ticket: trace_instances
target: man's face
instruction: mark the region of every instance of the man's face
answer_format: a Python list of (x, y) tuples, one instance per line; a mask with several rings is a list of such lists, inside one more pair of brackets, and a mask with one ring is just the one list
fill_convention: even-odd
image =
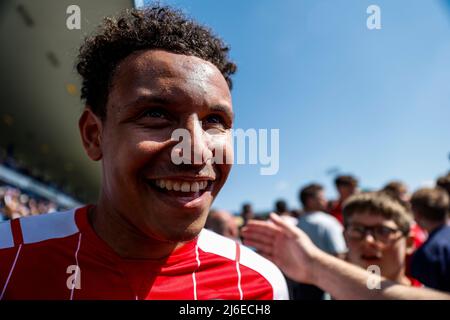
[(239, 229), (237, 224), (232, 214), (229, 213), (225, 211), (218, 211), (220, 212), (216, 212), (216, 213), (221, 221), (221, 224), (224, 226), (223, 229), (222, 235), (226, 237), (230, 238), (234, 240), (237, 240), (239, 236)]
[(327, 199), (326, 199), (324, 190), (319, 190), (314, 197), (310, 197), (308, 200), (308, 208), (312, 211), (325, 211), (326, 209), (327, 203)]
[[(225, 154), (232, 154), (231, 138), (231, 128), (233, 119), (231, 95), (227, 83), (218, 69), (212, 64), (197, 57), (181, 55), (158, 50), (148, 50), (134, 53), (122, 61), (117, 68), (112, 83), (108, 98), (106, 119), (102, 123), (101, 143), (103, 179), (102, 184), (102, 199), (143, 235), (161, 240), (182, 241), (191, 239), (197, 235), (203, 227), (212, 202), (224, 184), (231, 168), (231, 164), (215, 164), (210, 161), (214, 153), (212, 139), (219, 138)], [(198, 164), (174, 164), (171, 158), (172, 148), (180, 142), (171, 139), (172, 132), (180, 127), (190, 132), (192, 149), (205, 156)], [(181, 154), (184, 158), (188, 157), (193, 159), (193, 154)], [(210, 129), (215, 133), (205, 132)], [(214, 147), (218, 147), (216, 139)]]
[(348, 198), (352, 195), (356, 193), (356, 186), (348, 185), (346, 184), (344, 185), (345, 184), (337, 186), (337, 190), (339, 194), (341, 199), (344, 200)]
[(317, 206), (317, 210), (320, 211), (325, 211), (326, 209), (327, 204), (327, 200), (325, 196), (325, 192), (322, 190), (320, 190), (317, 194), (316, 200)]
[[(365, 269), (372, 265), (379, 266), (382, 275), (390, 279), (394, 279), (405, 265), (405, 259), (406, 255), (410, 249), (412, 242), (410, 238), (403, 235), (394, 221), (386, 219), (382, 215), (365, 212), (363, 213), (356, 213), (351, 216), (344, 232), (344, 236), (348, 247), (348, 261)], [(371, 233), (366, 233), (362, 239), (357, 239), (351, 236), (355, 233), (351, 231), (352, 228), (358, 230), (366, 227), (376, 227), (380, 229), (379, 233), (384, 229), (384, 235), (378, 239), (373, 234), (374, 228)], [(381, 241), (382, 238), (387, 241)]]

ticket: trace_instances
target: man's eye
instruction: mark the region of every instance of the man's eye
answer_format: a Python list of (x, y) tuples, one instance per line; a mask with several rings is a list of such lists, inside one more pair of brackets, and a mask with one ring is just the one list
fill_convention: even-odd
[(208, 115), (210, 116), (206, 117), (205, 122), (209, 124), (220, 124), (224, 126), (227, 126), (225, 121), (223, 117), (220, 115), (215, 114), (213, 115)]
[(142, 115), (143, 117), (158, 118), (164, 119), (167, 118), (167, 115), (165, 111), (164, 110), (156, 109), (152, 109), (145, 111)]

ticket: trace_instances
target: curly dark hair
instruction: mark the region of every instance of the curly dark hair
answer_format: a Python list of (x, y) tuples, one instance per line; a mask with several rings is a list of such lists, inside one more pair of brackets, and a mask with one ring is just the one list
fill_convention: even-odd
[(81, 97), (94, 113), (103, 119), (106, 115), (106, 106), (108, 95), (115, 69), (122, 60), (135, 51), (149, 49), (159, 49), (174, 53), (194, 56), (210, 62), (216, 66), (225, 78), (231, 90), (232, 86), (231, 75), (236, 72), (237, 67), (228, 57), (229, 47), (208, 28), (187, 17), (180, 11), (171, 7), (157, 4), (143, 9), (128, 9), (115, 18), (106, 17), (97, 32), (86, 39), (80, 49), (76, 68), (82, 79)]

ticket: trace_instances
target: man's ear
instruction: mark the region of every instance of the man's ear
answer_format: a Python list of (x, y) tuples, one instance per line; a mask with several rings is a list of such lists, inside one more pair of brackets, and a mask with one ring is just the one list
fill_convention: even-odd
[(92, 112), (91, 108), (86, 106), (79, 120), (79, 127), (80, 133), (84, 148), (87, 154), (92, 160), (97, 161), (102, 158), (101, 141), (102, 127), (102, 123), (101, 119)]

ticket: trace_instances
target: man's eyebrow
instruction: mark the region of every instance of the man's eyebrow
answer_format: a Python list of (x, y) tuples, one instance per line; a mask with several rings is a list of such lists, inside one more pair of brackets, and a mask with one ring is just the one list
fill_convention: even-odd
[(137, 105), (146, 104), (156, 104), (165, 105), (170, 103), (170, 100), (164, 97), (159, 96), (147, 95), (140, 95), (135, 99), (131, 102), (126, 104), (127, 105), (122, 106), (123, 110)]
[(234, 116), (235, 116), (234, 112), (228, 107), (223, 105), (214, 105), (208, 109), (211, 111), (220, 112), (226, 114), (229, 118), (230, 120), (234, 120)]
[[(132, 101), (133, 102), (128, 103), (121, 107), (121, 109), (127, 109), (131, 107), (139, 105), (150, 104), (167, 105), (172, 103), (173, 101), (165, 97), (154, 95), (141, 95)], [(214, 105), (209, 108), (209, 111), (215, 112), (219, 112), (225, 114), (229, 119), (233, 121), (235, 116), (232, 110), (228, 107), (224, 105), (218, 104), (219, 105)]]

